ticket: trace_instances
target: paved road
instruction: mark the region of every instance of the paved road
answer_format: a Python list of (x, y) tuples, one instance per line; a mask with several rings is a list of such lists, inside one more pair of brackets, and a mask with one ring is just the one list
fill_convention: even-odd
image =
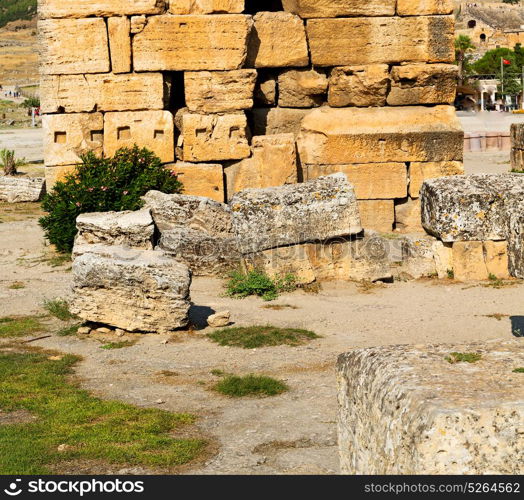
[(478, 132), (509, 132), (512, 123), (524, 123), (524, 114), (520, 114), (492, 112), (475, 113), (467, 112), (458, 112), (457, 114), (464, 128), (465, 132), (473, 133)]
[(7, 148), (15, 151), (18, 158), (24, 158), (31, 162), (39, 162), (43, 160), (43, 147), (42, 143), (43, 139), (43, 132), (41, 128), (36, 128), (32, 129), (16, 129), (0, 130), (0, 149)]

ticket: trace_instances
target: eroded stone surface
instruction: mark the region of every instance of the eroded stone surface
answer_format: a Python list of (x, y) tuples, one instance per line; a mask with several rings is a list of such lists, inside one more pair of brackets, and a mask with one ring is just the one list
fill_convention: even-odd
[(233, 224), (240, 249), (245, 254), (261, 251), (281, 246), (356, 234), (362, 230), (356, 197), (353, 188), (343, 174), (337, 174), (301, 184), (262, 189), (248, 189), (235, 195), (230, 203), (233, 214)]
[[(338, 366), (339, 402), (339, 442), (342, 473), (350, 474), (522, 474), (524, 470), (522, 452), (524, 445), (521, 429), (524, 424), (524, 388), (519, 374), (511, 373), (515, 368), (524, 366), (524, 345), (518, 341), (416, 346), (390, 346), (355, 350), (339, 357)], [(451, 364), (444, 359), (453, 352), (480, 353), (483, 359), (474, 364), (463, 363)]]
[(9, 203), (30, 202), (39, 202), (46, 190), (45, 179), (41, 178), (33, 178), (18, 176), (10, 176), (0, 175), (0, 201)]
[(428, 180), (424, 182), (421, 190), (422, 212), (422, 224), (427, 231), (445, 242), (469, 241), (505, 240), (510, 212), (523, 206), (524, 200), (524, 174), (477, 174), (468, 176), (454, 176)]
[(189, 289), (191, 281), (191, 272), (187, 266), (165, 256), (162, 251), (132, 250), (123, 247), (99, 245), (97, 251), (91, 251), (75, 259), (73, 265), (73, 293), (70, 310), (84, 320), (104, 324), (131, 332), (143, 332), (166, 333), (186, 326), (188, 322), (188, 313), (190, 305)]

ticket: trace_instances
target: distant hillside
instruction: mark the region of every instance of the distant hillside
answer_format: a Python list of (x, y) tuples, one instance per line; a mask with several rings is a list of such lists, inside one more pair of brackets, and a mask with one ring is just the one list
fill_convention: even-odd
[(27, 20), (31, 19), (36, 15), (37, 7), (37, 0), (0, 0), (0, 29), (10, 22), (20, 20)]

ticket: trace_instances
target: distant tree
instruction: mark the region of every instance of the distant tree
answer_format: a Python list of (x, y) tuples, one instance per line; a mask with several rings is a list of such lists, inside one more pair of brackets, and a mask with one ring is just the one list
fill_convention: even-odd
[(504, 72), (508, 74), (520, 72), (520, 68), (517, 64), (517, 56), (514, 51), (508, 48), (496, 48), (498, 49), (491, 50), (485, 53), (483, 57), (471, 65), (473, 69), (477, 74), (494, 74), (500, 76), (501, 70), (501, 58), (510, 61), (510, 65), (504, 66)]
[(455, 59), (459, 69), (459, 82), (461, 86), (464, 82), (466, 71), (469, 66), (469, 60), (468, 53), (473, 51), (475, 47), (470, 37), (466, 35), (459, 35), (455, 40)]

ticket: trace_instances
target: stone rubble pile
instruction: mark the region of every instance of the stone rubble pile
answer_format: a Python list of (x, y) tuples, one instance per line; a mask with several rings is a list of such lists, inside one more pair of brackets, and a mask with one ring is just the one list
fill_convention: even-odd
[[(454, 61), (453, 1), (449, 0), (406, 0), (336, 1), (290, 0), (262, 2), (251, 0), (103, 0), (67, 2), (60, 0), (39, 1), (39, 32), (42, 50), (41, 85), (46, 173), (49, 188), (75, 167), (84, 152), (112, 155), (121, 147), (137, 144), (153, 150), (169, 168), (177, 172), (187, 195), (202, 196), (223, 203), (248, 188), (258, 189), (293, 184), (339, 172), (344, 173), (355, 189), (364, 229), (383, 231), (421, 232), (419, 191), (423, 179), (463, 173), (463, 133), (452, 106), (455, 96), (457, 70)], [(172, 250), (177, 255), (186, 251), (177, 247)]]

